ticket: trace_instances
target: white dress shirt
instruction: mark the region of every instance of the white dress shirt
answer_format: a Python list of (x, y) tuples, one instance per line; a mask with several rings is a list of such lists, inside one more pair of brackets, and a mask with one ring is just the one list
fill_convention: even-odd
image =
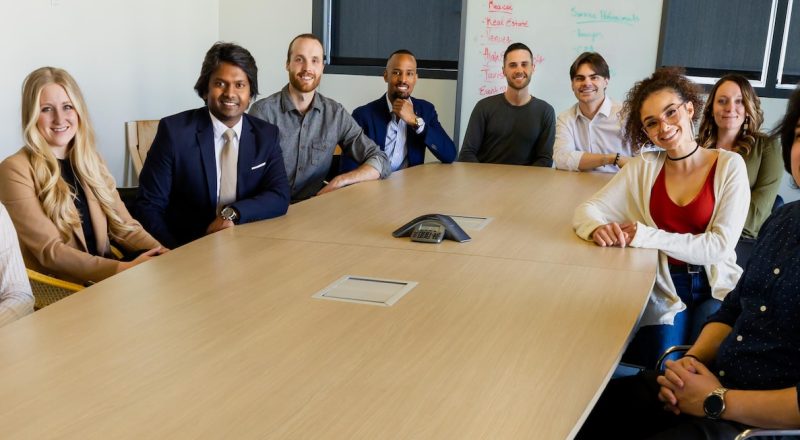
[(0, 326), (5, 325), (28, 314), (33, 311), (34, 299), (23, 261), (16, 233), (10, 218), (4, 206), (0, 203)]
[[(584, 152), (603, 154), (614, 154), (619, 153), (625, 156), (632, 156), (631, 149), (622, 139), (622, 129), (619, 117), (621, 105), (614, 102), (607, 96), (594, 118), (590, 119), (583, 115), (577, 103), (559, 115), (557, 119), (555, 141), (553, 149), (553, 157), (556, 168), (565, 170), (578, 171), (581, 158)], [(614, 165), (605, 165), (594, 169), (597, 171), (614, 173), (620, 169)]]
[(221, 158), (222, 150), (225, 144), (224, 134), (228, 128), (232, 128), (235, 133), (233, 146), (237, 151), (237, 158), (238, 156), (238, 147), (241, 134), (243, 117), (232, 127), (228, 127), (209, 112), (212, 121), (215, 150), (216, 174), (216, 200), (219, 200), (221, 176)]

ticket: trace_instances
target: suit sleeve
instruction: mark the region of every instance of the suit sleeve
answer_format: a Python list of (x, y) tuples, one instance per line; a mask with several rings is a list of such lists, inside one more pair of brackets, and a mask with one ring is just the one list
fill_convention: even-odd
[(439, 122), (437, 113), (431, 105), (429, 114), (425, 119), (425, 126), (422, 135), (424, 135), (424, 143), (434, 156), (443, 163), (452, 163), (456, 157), (456, 147), (449, 135), (445, 131)]
[(485, 120), (482, 112), (479, 107), (480, 101), (472, 111), (465, 134), (460, 153), (458, 157), (458, 161), (463, 162), (479, 162), (477, 155), (483, 139), (485, 126)]
[(166, 215), (172, 188), (175, 159), (175, 143), (170, 134), (167, 124), (162, 120), (159, 124), (156, 135), (139, 177), (140, 184), (137, 199), (137, 212), (139, 221), (150, 234), (163, 245), (172, 248), (177, 247), (178, 243), (168, 226)]
[(231, 205), (239, 212), (240, 217), (238, 221), (241, 224), (280, 216), (286, 214), (290, 199), (290, 191), (282, 154), (279, 142), (279, 131), (275, 129), (270, 132), (266, 140), (268, 153), (264, 169), (257, 193), (251, 197), (238, 200)]
[(534, 147), (535, 151), (535, 157), (532, 165), (544, 167), (552, 167), (553, 161), (553, 148), (555, 136), (555, 115), (552, 106), (547, 104), (542, 116), (541, 124), (542, 126), (542, 131)]

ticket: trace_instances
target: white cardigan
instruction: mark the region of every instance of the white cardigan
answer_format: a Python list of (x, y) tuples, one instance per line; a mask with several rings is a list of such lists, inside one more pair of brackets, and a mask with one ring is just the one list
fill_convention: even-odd
[(719, 153), (714, 180), (715, 205), (707, 230), (703, 234), (671, 233), (658, 229), (650, 214), (650, 200), (652, 188), (665, 160), (666, 153), (645, 153), (647, 161), (641, 156), (631, 160), (611, 181), (590, 199), (577, 207), (573, 219), (573, 226), (578, 236), (586, 240), (591, 240), (592, 232), (599, 226), (613, 222), (637, 222), (637, 232), (629, 246), (634, 247), (659, 249), (659, 263), (655, 283), (639, 325), (672, 324), (676, 314), (686, 309), (676, 292), (668, 267), (668, 256), (691, 264), (704, 265), (714, 298), (721, 300), (734, 288), (742, 272), (736, 261), (735, 247), (740, 236), (746, 219), (750, 201), (750, 192), (745, 164), (741, 155), (718, 149)]

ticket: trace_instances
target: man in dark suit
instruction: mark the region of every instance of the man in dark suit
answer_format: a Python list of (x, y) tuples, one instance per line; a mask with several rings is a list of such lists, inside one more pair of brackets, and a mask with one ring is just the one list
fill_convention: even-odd
[(240, 224), (280, 216), (287, 212), (289, 201), (289, 188), (280, 148), (277, 127), (245, 114), (251, 100), (257, 93), (257, 67), (254, 59), (246, 49), (230, 43), (217, 43), (207, 52), (195, 90), (206, 103), (205, 107), (187, 111), (162, 119), (141, 173), (137, 205), (138, 218), (146, 229), (164, 245), (173, 248), (214, 232)]
[[(421, 164), (424, 162), (426, 148), (430, 150), (437, 159), (444, 163), (452, 163), (456, 156), (456, 147), (439, 122), (434, 106), (429, 102), (418, 98), (410, 99), (417, 77), (417, 66), (415, 56), (409, 50), (397, 50), (389, 58), (383, 75), (388, 87), (387, 93), (377, 100), (355, 109), (353, 116), (366, 133), (389, 157), (393, 171)], [(348, 171), (356, 166), (350, 159), (342, 157), (342, 171)]]

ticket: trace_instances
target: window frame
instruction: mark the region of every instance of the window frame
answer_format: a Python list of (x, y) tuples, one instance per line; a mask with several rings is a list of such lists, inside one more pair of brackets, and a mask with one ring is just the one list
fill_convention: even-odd
[[(370, 76), (382, 76), (384, 71), (386, 59), (368, 58), (340, 58), (346, 62), (336, 64), (337, 58), (332, 55), (331, 43), (332, 21), (332, 0), (312, 0), (312, 33), (322, 40), (324, 53), (325, 73)], [(417, 74), (418, 78), (441, 79), (457, 79), (461, 60), (457, 61), (455, 67), (441, 67), (441, 60), (427, 60), (417, 59), (418, 63)], [(460, 21), (460, 45), (463, 45), (465, 1), (463, 0)]]
[[(791, 11), (793, 0), (771, 0), (770, 21), (768, 26), (764, 57), (759, 79), (748, 79), (760, 97), (773, 98), (788, 98), (790, 94), (800, 83), (781, 83), (784, 62), (789, 30)], [(702, 69), (696, 68), (687, 68), (687, 77), (702, 87), (707, 92), (724, 75), (728, 73), (742, 73), (723, 69), (709, 68)], [(665, 66), (663, 58), (668, 13), (672, 0), (664, 0), (662, 7), (662, 19), (657, 58), (657, 66)]]

